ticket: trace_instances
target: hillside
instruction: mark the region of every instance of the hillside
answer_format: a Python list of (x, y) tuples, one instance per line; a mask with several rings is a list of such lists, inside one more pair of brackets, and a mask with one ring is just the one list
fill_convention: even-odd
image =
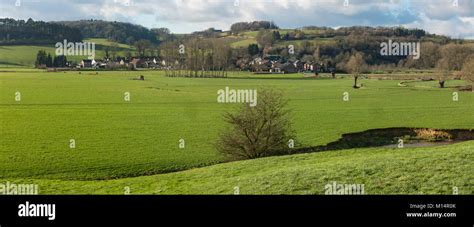
[[(430, 69), (434, 68), (439, 57), (438, 52), (450, 44), (465, 45), (461, 48), (468, 55), (474, 53), (474, 40), (466, 40), (452, 39), (442, 35), (432, 34), (420, 29), (415, 29), (400, 27), (366, 27), (360, 26), (333, 28), (312, 26), (294, 29), (283, 28), (258, 30), (240, 30), (236, 32), (217, 32), (211, 33), (210, 30), (199, 38), (213, 40), (221, 40), (230, 45), (241, 59), (251, 59), (255, 57), (269, 55), (280, 55), (283, 59), (298, 60), (305, 62), (318, 62), (323, 65), (330, 65), (336, 63), (336, 71), (343, 71), (350, 56), (356, 53), (361, 53), (365, 62), (370, 66), (393, 67), (425, 69)], [(421, 55), (431, 56), (416, 62), (411, 56), (402, 55), (384, 55), (380, 53), (382, 43), (391, 42), (415, 43), (419, 45)], [(245, 53), (250, 45), (258, 45), (259, 49), (258, 53)], [(462, 52), (459, 56), (465, 56)], [(461, 57), (460, 62), (465, 57)]]
[(77, 29), (65, 25), (32, 20), (31, 18), (26, 21), (22, 20), (16, 20), (8, 18), (0, 18), (0, 45), (38, 45), (53, 44), (66, 39), (72, 42), (77, 42), (82, 40), (81, 32)]
[(472, 178), (474, 171), (474, 142), (467, 142), (456, 145), (428, 148), (383, 149), (379, 148), (367, 149), (358, 149), (266, 158), (222, 164), (175, 173), (115, 180), (95, 181), (22, 180), (22, 182), (34, 182), (40, 185), (40, 194), (124, 194), (125, 187), (129, 187), (131, 194), (233, 194), (237, 188), (240, 194), (324, 194), (325, 185), (335, 182), (339, 184), (364, 184), (365, 194), (453, 194), (453, 187), (459, 188), (459, 194), (474, 194), (474, 182)]
[[(134, 177), (200, 167), (222, 162), (223, 158), (216, 151), (214, 144), (220, 131), (225, 124), (222, 114), (233, 109), (236, 105), (216, 103), (216, 91), (227, 86), (238, 88), (259, 88), (263, 85), (283, 91), (289, 100), (289, 107), (293, 110), (294, 128), (298, 132), (297, 138), (305, 147), (323, 145), (337, 140), (345, 133), (360, 132), (370, 129), (397, 127), (420, 127), (446, 129), (472, 128), (474, 121), (473, 108), (474, 92), (462, 92), (458, 102), (451, 101), (454, 86), (460, 85), (463, 81), (446, 81), (447, 89), (436, 88), (436, 83), (431, 81), (407, 87), (399, 87), (400, 80), (381, 80), (373, 79), (361, 80), (365, 88), (352, 90), (352, 78), (329, 79), (330, 75), (319, 78), (304, 78), (299, 74), (285, 75), (259, 76), (246, 72), (230, 73), (228, 78), (180, 78), (166, 77), (163, 71), (129, 71), (69, 72), (21, 71), (17, 72), (1, 72), (0, 77), (0, 115), (2, 139), (0, 146), (0, 175), (9, 178), (23, 177), (28, 178), (40, 177), (44, 179), (92, 180)], [(77, 139), (77, 147), (72, 151), (66, 145), (71, 138)], [(130, 104), (123, 101), (124, 91), (130, 92), (132, 97)], [(16, 102), (11, 96), (21, 90), (22, 102)], [(345, 91), (350, 92), (351, 102), (343, 102), (342, 95)], [(186, 149), (179, 149), (177, 143), (183, 137), (186, 142)], [(140, 75), (144, 75), (145, 81), (131, 80)], [(406, 75), (402, 73), (393, 77)]]
[[(4, 46), (0, 46), (0, 67), (33, 67), (36, 59), (36, 55), (39, 50), (44, 50), (54, 56), (55, 54), (55, 49), (54, 45), (8, 45)], [(125, 44), (117, 43), (104, 39), (95, 38), (97, 39), (83, 39), (84, 42), (96, 42), (96, 58), (99, 59), (105, 57), (104, 47), (111, 47), (113, 43), (117, 44), (118, 48), (117, 55), (124, 56), (126, 51), (134, 52), (134, 47)], [(69, 61), (74, 61), (79, 62), (86, 57), (80, 56), (67, 56)]]
[(114, 21), (112, 22), (100, 20), (80, 20), (78, 21), (65, 21), (53, 22), (55, 23), (67, 26), (71, 28), (79, 30), (84, 38), (105, 38), (117, 42), (121, 43), (132, 44), (136, 41), (143, 39), (148, 40), (153, 43), (157, 43), (158, 42), (156, 34), (155, 34), (149, 29), (139, 25), (128, 23), (118, 22)]
[[(434, 54), (450, 44), (456, 44), (464, 53), (460, 55), (461, 60), (474, 51), (474, 40), (457, 40), (440, 35), (432, 34), (420, 29), (411, 29), (400, 27), (364, 27), (360, 26), (333, 28), (312, 26), (294, 29), (280, 28), (270, 22), (235, 23), (230, 31), (224, 31), (212, 28), (187, 34), (171, 34), (168, 28), (155, 28), (149, 29), (142, 26), (128, 23), (93, 20), (40, 22), (4, 19), (8, 24), (0, 24), (0, 29), (6, 29), (12, 33), (5, 37), (0, 37), (0, 43), (5, 42), (22, 45), (0, 46), (0, 66), (29, 67), (33, 65), (37, 50), (45, 49), (48, 53), (52, 53), (54, 41), (66, 37), (69, 41), (74, 40), (93, 41), (98, 44), (97, 49), (96, 59), (104, 56), (103, 47), (110, 46), (113, 41), (122, 48), (118, 51), (117, 56), (125, 57), (125, 51), (130, 51), (132, 56), (156, 55), (158, 49), (162, 50), (160, 57), (165, 58), (170, 56), (163, 56), (163, 51), (167, 45), (173, 47), (169, 51), (174, 51), (179, 44), (193, 46), (192, 41), (197, 41), (202, 48), (222, 43), (230, 47), (230, 57), (224, 64), (226, 68), (245, 70), (249, 70), (249, 62), (257, 57), (269, 55), (280, 55), (284, 61), (290, 61), (314, 62), (322, 66), (334, 68), (339, 72), (344, 72), (350, 56), (356, 53), (361, 53), (365, 62), (371, 66), (392, 67), (396, 66), (408, 68), (425, 69), (432, 69), (440, 58), (439, 54)], [(403, 55), (381, 56), (380, 51), (380, 44), (389, 40), (395, 40), (399, 42), (415, 42), (420, 44), (420, 51), (432, 57), (417, 61)], [(44, 34), (33, 32), (34, 28), (46, 27)], [(17, 40), (11, 38), (25, 32), (29, 35)], [(79, 56), (67, 58), (77, 62), (84, 58)], [(148, 50), (137, 53), (130, 46)], [(253, 45), (253, 51), (249, 51), (249, 45)], [(46, 36), (48, 43), (42, 43)], [(9, 24), (17, 24), (21, 26), (16, 27)], [(28, 39), (36, 42), (28, 43)], [(452, 70), (460, 70), (458, 67)]]

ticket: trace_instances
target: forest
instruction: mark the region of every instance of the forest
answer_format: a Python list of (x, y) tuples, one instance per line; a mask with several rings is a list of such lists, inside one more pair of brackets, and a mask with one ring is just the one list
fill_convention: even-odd
[(27, 21), (23, 20), (17, 20), (5, 18), (5, 19), (0, 18), (0, 45), (11, 45), (42, 44), (52, 44), (66, 39), (72, 42), (77, 42), (81, 41), (83, 37), (80, 30), (67, 26), (61, 24), (49, 23), (41, 21), (33, 21), (30, 17)]

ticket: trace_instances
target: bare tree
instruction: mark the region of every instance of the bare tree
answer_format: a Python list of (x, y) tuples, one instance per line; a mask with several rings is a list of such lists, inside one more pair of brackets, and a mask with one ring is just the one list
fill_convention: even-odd
[(437, 63), (440, 58), (440, 50), (439, 52), (440, 45), (436, 43), (430, 42), (422, 42), (421, 44), (420, 51), (421, 57), (418, 59), (414, 59), (413, 56), (409, 56), (405, 65), (406, 66), (413, 68), (423, 69), (430, 68), (435, 68)]
[(110, 47), (110, 53), (113, 60), (115, 60), (117, 55), (117, 53), (119, 49), (119, 45), (115, 42), (113, 42)]
[(462, 68), (463, 63), (465, 62), (466, 58), (474, 52), (474, 48), (473, 47), (469, 45), (465, 45), (457, 44), (450, 43), (439, 48), (441, 58), (444, 58), (447, 63), (447, 69), (450, 70), (461, 70)]
[(229, 46), (224, 43), (220, 41), (215, 41), (214, 44), (213, 52), (215, 56), (213, 56), (213, 60), (214, 70), (217, 70), (218, 76), (221, 77), (225, 77), (227, 74), (227, 66), (228, 66), (231, 55), (231, 50)]
[(440, 58), (436, 65), (436, 69), (437, 68), (439, 72), (438, 79), (439, 88), (443, 88), (445, 87), (445, 83), (449, 76), (450, 72), (450, 63), (447, 57)]
[(295, 134), (292, 129), (289, 112), (286, 106), (287, 102), (284, 98), (281, 92), (263, 89), (258, 91), (258, 104), (254, 107), (250, 107), (249, 104), (243, 104), (239, 110), (235, 113), (227, 113), (224, 115), (225, 121), (231, 126), (228, 130), (220, 134), (219, 140), (216, 144), (217, 150), (232, 160), (245, 159), (252, 159), (267, 156), (283, 154), (288, 154), (288, 143), (290, 139), (295, 139)]
[(439, 80), (439, 88), (445, 88), (445, 83), (449, 76), (451, 71), (461, 70), (464, 62), (469, 55), (473, 53), (474, 49), (468, 45), (463, 45), (450, 43), (439, 48), (441, 59), (438, 60), (436, 67), (440, 72), (438, 80)]
[(357, 54), (351, 56), (347, 64), (346, 65), (347, 71), (353, 75), (354, 79), (354, 83), (353, 88), (359, 88), (359, 85), (358, 87), (357, 82), (358, 78), (362, 75), (362, 73), (366, 71), (367, 67), (366, 63), (363, 58), (362, 54), (358, 53), (355, 53)]
[(108, 60), (109, 58), (111, 50), (111, 47), (106, 45), (103, 49), (105, 53), (105, 56)]
[[(180, 45), (178, 42), (173, 40), (174, 41), (168, 41), (161, 44), (160, 53), (161, 56), (163, 61), (161, 63), (165, 71), (165, 75), (168, 76), (180, 76), (181, 70), (182, 61), (180, 61), (181, 57), (181, 55), (179, 51)], [(175, 63), (178, 62), (178, 64)]]
[(142, 39), (134, 43), (134, 45), (137, 51), (138, 55), (141, 55), (139, 56), (144, 57), (146, 53), (146, 51), (151, 45), (150, 41)]
[(472, 85), (471, 89), (474, 93), (474, 55), (473, 55), (467, 59), (463, 65), (462, 72), (463, 76), (466, 80), (470, 81)]
[(259, 31), (256, 37), (258, 44), (263, 47), (268, 47), (273, 46), (273, 45), (276, 41), (276, 39), (273, 32), (271, 31), (265, 30), (263, 29)]
[(230, 47), (223, 42), (217, 39), (204, 39), (192, 38), (185, 41), (186, 52), (181, 56), (183, 57), (180, 61), (185, 71), (185, 76), (190, 77), (225, 77), (227, 74), (227, 69), (232, 53)]

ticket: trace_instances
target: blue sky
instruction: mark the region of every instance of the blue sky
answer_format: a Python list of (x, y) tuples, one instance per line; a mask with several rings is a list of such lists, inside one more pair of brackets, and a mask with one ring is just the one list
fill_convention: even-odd
[(29, 19), (49, 21), (86, 19), (100, 19), (136, 23), (150, 28), (157, 27), (166, 27), (176, 33), (187, 33), (212, 27), (227, 30), (232, 23), (243, 21), (264, 20), (271, 20), (281, 27), (288, 28), (296, 28), (310, 25), (335, 27), (359, 25), (376, 26), (401, 26), (424, 29), (431, 33), (441, 34), (456, 38), (465, 38), (474, 39), (474, 0), (339, 0), (153, 0), (28, 0), (0, 0), (0, 17), (8, 17), (18, 19)]

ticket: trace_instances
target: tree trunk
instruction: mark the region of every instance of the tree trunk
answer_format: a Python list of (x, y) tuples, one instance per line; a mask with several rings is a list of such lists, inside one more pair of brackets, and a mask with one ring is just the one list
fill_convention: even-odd
[(358, 76), (354, 76), (354, 83), (353, 88), (358, 88), (357, 84)]
[(444, 80), (440, 80), (439, 82), (439, 86), (440, 88), (444, 88), (445, 86), (445, 81)]

